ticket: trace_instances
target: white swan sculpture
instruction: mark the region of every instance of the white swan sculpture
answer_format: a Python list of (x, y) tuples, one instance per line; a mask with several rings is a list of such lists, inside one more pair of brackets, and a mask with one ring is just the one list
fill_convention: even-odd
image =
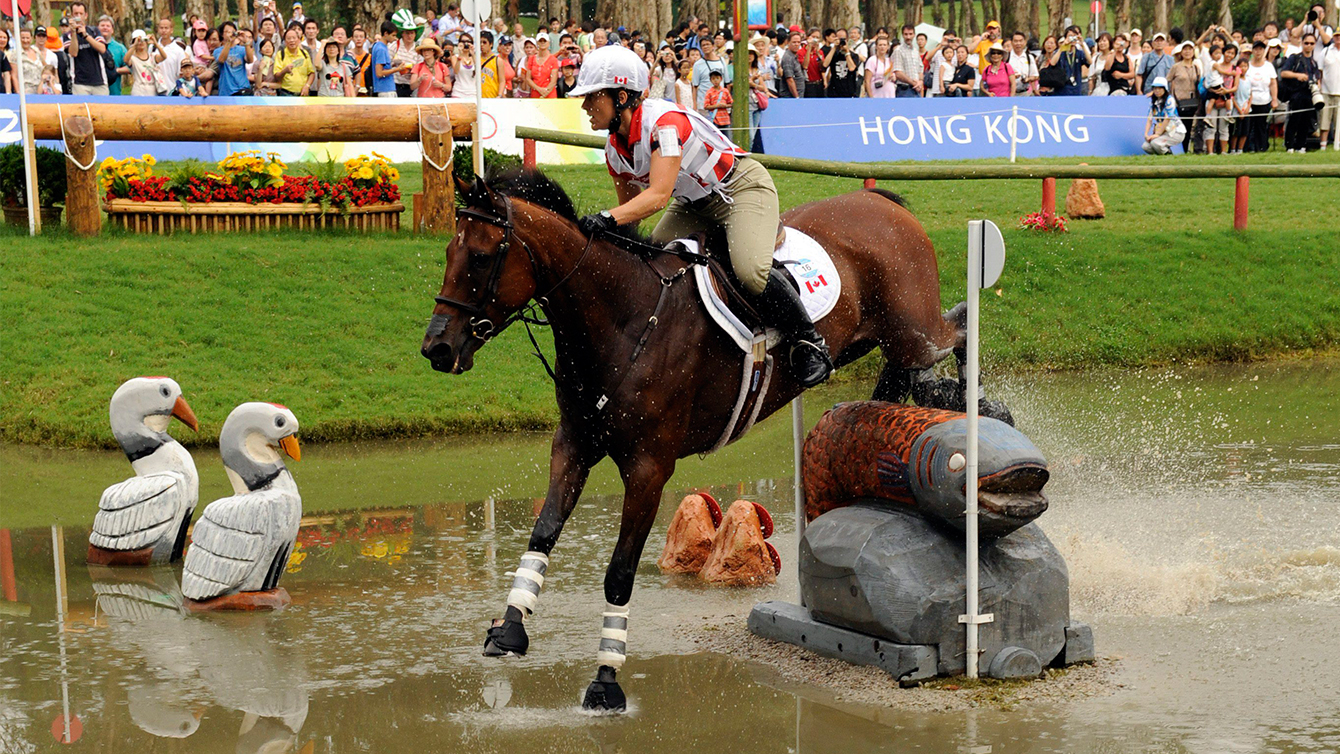
[(182, 577), (182, 593), (194, 602), (214, 601), (213, 609), (261, 609), (279, 607), (288, 602), (286, 591), (276, 588), (297, 535), (301, 516), (301, 500), (297, 487), (280, 454), (299, 460), (298, 421), (290, 410), (276, 404), (253, 402), (240, 405), (231, 412), (220, 433), (220, 454), (236, 494), (208, 504), (194, 527)]
[(89, 538), (88, 562), (100, 565), (146, 565), (172, 562), (181, 556), (190, 519), (198, 501), (199, 479), (191, 454), (165, 431), (174, 416), (195, 431), (199, 428), (196, 418), (183, 396), (178, 383), (166, 377), (136, 377), (122, 384), (112, 396), (109, 408), (110, 423), (115, 437), (137, 475), (104, 490)]

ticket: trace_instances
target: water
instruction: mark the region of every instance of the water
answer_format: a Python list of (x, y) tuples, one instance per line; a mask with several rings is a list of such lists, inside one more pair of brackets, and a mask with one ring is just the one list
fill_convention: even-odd
[[(91, 570), (82, 559), (100, 489), (129, 472), (119, 454), (0, 447), (0, 516), (11, 545), (0, 618), (0, 752), (50, 750), (69, 707), (86, 750), (237, 751), (677, 751), (695, 745), (778, 752), (856, 750), (989, 751), (1334, 751), (1340, 748), (1340, 682), (1336, 682), (1340, 609), (1340, 361), (1019, 377), (993, 386), (1052, 464), (1051, 509), (1039, 520), (1071, 565), (1073, 614), (1093, 625), (1100, 655), (1120, 658), (1109, 694), (1057, 703), (947, 714), (842, 705), (820, 688), (784, 681), (770, 668), (696, 650), (690, 637), (703, 626), (742, 621), (756, 600), (795, 598), (789, 416), (776, 417), (721, 454), (680, 462), (644, 557), (632, 606), (629, 662), (621, 676), (633, 709), (625, 717), (595, 718), (580, 713), (578, 696), (592, 676), (604, 570), (618, 527), (619, 483), (611, 467), (598, 468), (555, 553), (538, 614), (530, 622), (532, 654), (502, 662), (479, 657), (483, 628), (499, 611), (547, 479), (548, 437), (523, 435), (430, 442), (308, 447), (294, 470), (307, 510), (298, 549), (282, 582), (296, 603), (282, 614), (182, 618), (172, 606), (175, 570)], [(747, 496), (772, 510), (785, 568), (777, 586), (751, 590), (716, 589), (662, 576), (653, 565), (678, 498), (701, 487), (725, 501)], [(203, 502), (229, 493), (217, 455), (198, 453)], [(834, 401), (862, 397), (859, 387), (811, 394), (809, 422)]]

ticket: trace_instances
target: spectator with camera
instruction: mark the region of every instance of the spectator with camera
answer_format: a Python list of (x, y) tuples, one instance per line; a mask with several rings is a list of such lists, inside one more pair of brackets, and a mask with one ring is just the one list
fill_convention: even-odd
[(1308, 138), (1313, 133), (1313, 119), (1315, 111), (1313, 105), (1313, 89), (1320, 84), (1321, 72), (1314, 55), (1318, 34), (1309, 31), (1303, 34), (1301, 40), (1302, 51), (1287, 58), (1279, 69), (1279, 97), (1287, 104), (1288, 114), (1285, 130), (1285, 147), (1289, 153), (1305, 153)]
[(73, 93), (77, 95), (109, 95), (108, 65), (103, 56), (107, 51), (107, 46), (87, 25), (87, 5), (77, 0), (69, 5), (70, 32), (66, 40), (66, 50), (73, 63)]
[(827, 75), (826, 95), (831, 98), (853, 98), (859, 94), (858, 72), (863, 61), (849, 48), (846, 29), (835, 31), (835, 40), (825, 53), (824, 64)]

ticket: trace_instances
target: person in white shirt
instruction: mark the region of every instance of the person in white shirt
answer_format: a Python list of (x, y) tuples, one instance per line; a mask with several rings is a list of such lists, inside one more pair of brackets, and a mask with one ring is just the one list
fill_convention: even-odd
[(157, 47), (165, 56), (159, 64), (159, 68), (164, 80), (170, 82), (176, 82), (179, 75), (181, 62), (188, 55), (182, 43), (173, 37), (173, 23), (171, 18), (163, 18), (158, 20), (156, 25), (157, 37)]
[(1324, 150), (1334, 127), (1334, 140), (1331, 148), (1340, 152), (1340, 35), (1332, 34), (1330, 43), (1316, 53), (1313, 57), (1320, 57), (1319, 64), (1322, 74), (1320, 88), (1323, 96), (1324, 106), (1320, 113), (1320, 130), (1321, 144), (1320, 148)]
[(869, 57), (870, 52), (870, 48), (868, 44), (862, 37), (862, 33), (859, 26), (854, 26), (849, 29), (848, 36), (848, 48), (856, 55), (863, 60)]
[(1033, 94), (1032, 85), (1038, 76), (1036, 61), (1029, 53), (1027, 49), (1027, 38), (1023, 32), (1017, 31), (1012, 34), (1006, 62), (1017, 74), (1016, 90), (1015, 94), (1021, 96), (1028, 96)]
[(1140, 29), (1133, 29), (1128, 33), (1129, 41), (1126, 54), (1130, 62), (1130, 70), (1137, 73), (1140, 69), (1140, 65), (1143, 54), (1142, 43), (1143, 45), (1143, 36)]

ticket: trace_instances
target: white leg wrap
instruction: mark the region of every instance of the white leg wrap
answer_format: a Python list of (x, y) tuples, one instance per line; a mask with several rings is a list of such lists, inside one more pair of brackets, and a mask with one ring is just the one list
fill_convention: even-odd
[(535, 611), (549, 561), (547, 556), (539, 552), (527, 551), (522, 557), (514, 576), (511, 588), (506, 603), (521, 610), (524, 619)]
[(626, 658), (627, 629), (629, 612), (628, 606), (620, 607), (607, 603), (606, 609), (602, 614), (602, 623), (601, 636), (597, 656), (598, 664), (608, 666), (617, 670), (621, 668)]

